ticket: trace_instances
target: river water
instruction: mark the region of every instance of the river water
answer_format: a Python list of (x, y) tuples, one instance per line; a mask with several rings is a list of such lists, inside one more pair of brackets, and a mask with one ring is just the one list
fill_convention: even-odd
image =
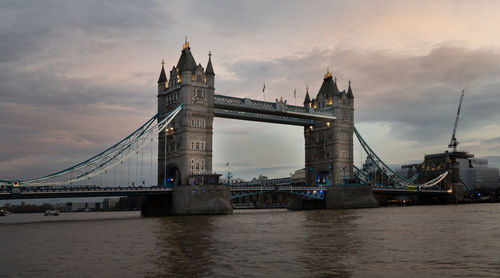
[(371, 209), (298, 211), (276, 210), (240, 210), (229, 216), (185, 216), (157, 218), (141, 218), (137, 212), (64, 213), (57, 217), (38, 214), (11, 214), (0, 218), (0, 277), (500, 277), (500, 204), (482, 204), (433, 206), (391, 207)]

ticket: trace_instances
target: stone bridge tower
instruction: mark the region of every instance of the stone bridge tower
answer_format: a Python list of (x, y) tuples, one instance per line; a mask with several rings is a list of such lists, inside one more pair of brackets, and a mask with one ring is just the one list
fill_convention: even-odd
[(335, 121), (319, 121), (313, 126), (304, 127), (305, 145), (305, 157), (306, 185), (331, 185), (344, 184), (346, 179), (352, 178), (353, 168), (353, 143), (354, 121), (354, 98), (350, 84), (348, 90), (339, 91), (336, 78), (332, 78), (332, 74), (328, 71), (325, 75), (322, 85), (316, 97), (311, 100), (307, 91), (306, 98), (304, 102), (304, 106), (320, 111), (322, 110), (333, 111), (337, 118)]
[(169, 80), (167, 79), (163, 64), (158, 83), (158, 105), (159, 121), (163, 119), (180, 104), (183, 103), (183, 109), (174, 119), (164, 132), (159, 135), (158, 156), (158, 184), (174, 186), (188, 185), (190, 175), (203, 174), (210, 174), (212, 170), (212, 136), (214, 89), (214, 73), (211, 61), (211, 54), (209, 54), (208, 63), (205, 70), (201, 64), (196, 64), (187, 40), (183, 46), (181, 55), (176, 66), (172, 67)]
[(371, 186), (367, 185), (351, 184), (353, 176), (353, 145), (354, 123), (354, 98), (350, 81), (347, 91), (339, 91), (336, 78), (332, 78), (332, 74), (328, 70), (324, 78), (323, 83), (315, 99), (310, 99), (307, 91), (304, 106), (317, 110), (333, 111), (337, 119), (333, 121), (317, 121), (314, 126), (304, 127), (305, 147), (305, 155), (306, 185), (329, 185), (324, 204), (326, 208), (348, 208), (377, 207), (378, 203), (373, 196)]

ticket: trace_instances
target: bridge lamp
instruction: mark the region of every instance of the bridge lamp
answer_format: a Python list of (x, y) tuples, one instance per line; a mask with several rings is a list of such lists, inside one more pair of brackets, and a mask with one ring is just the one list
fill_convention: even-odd
[(332, 123), (328, 122), (326, 124), (329, 128), (331, 124)]
[(315, 195), (317, 191), (315, 190), (313, 192)]

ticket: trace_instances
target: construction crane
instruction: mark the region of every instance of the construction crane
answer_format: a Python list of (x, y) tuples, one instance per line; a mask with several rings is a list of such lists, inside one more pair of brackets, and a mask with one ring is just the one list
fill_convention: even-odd
[(450, 143), (448, 146), (448, 148), (453, 148), (453, 152), (456, 152), (457, 147), (459, 143), (456, 138), (456, 133), (459, 117), (460, 112), (463, 99), (464, 95), (464, 90), (462, 90), (459, 103), (458, 109), (455, 121), (453, 132), (451, 138)]

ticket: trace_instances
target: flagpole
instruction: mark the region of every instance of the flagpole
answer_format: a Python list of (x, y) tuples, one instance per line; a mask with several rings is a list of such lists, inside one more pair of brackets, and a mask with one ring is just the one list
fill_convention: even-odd
[(295, 105), (297, 106), (296, 92), (296, 88), (295, 87), (294, 91)]
[(229, 164), (230, 166), (229, 162), (226, 163), (227, 173), (227, 184), (229, 187), (230, 183), (230, 179)]
[(265, 83), (264, 81), (263, 90), (262, 90), (264, 97), (264, 102), (265, 100)]

